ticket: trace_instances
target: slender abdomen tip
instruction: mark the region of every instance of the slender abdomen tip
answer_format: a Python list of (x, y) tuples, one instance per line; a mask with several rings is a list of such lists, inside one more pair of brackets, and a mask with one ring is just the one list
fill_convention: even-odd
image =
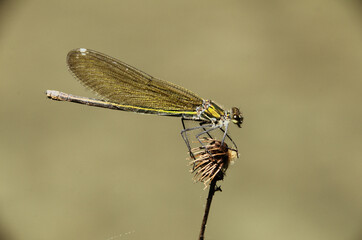
[(53, 90), (47, 90), (46, 93), (47, 97), (54, 100), (58, 100), (60, 93), (59, 91)]

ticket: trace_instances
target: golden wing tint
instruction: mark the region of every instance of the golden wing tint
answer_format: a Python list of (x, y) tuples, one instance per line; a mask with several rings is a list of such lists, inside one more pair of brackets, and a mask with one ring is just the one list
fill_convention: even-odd
[(187, 110), (194, 111), (198, 106), (202, 105), (202, 99), (190, 91), (174, 84), (155, 78), (135, 68), (116, 59), (95, 51), (88, 49), (80, 48), (69, 52), (67, 58), (67, 63), (71, 72), (81, 83), (95, 92), (105, 99), (112, 102), (120, 104), (154, 109), (175, 110)]

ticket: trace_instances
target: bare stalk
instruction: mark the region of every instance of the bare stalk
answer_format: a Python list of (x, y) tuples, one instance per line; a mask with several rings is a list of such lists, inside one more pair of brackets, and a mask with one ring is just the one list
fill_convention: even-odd
[(204, 235), (208, 218), (209, 213), (212, 201), (215, 191), (219, 190), (216, 187), (216, 183), (218, 180), (219, 179), (215, 178), (211, 181), (209, 188), (209, 191), (206, 203), (204, 215), (202, 222), (199, 238), (199, 240), (204, 240)]

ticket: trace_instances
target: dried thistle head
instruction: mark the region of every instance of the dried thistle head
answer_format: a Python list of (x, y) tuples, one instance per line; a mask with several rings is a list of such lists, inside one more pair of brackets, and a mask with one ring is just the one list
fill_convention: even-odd
[(191, 152), (194, 158), (190, 161), (190, 165), (192, 165), (191, 172), (195, 174), (193, 180), (203, 182), (206, 188), (211, 182), (215, 177), (218, 180), (223, 180), (226, 171), (230, 163), (234, 162), (234, 159), (238, 157), (237, 151), (232, 149), (228, 148), (227, 144), (215, 139), (209, 138), (200, 139), (204, 146), (199, 147), (191, 149)]

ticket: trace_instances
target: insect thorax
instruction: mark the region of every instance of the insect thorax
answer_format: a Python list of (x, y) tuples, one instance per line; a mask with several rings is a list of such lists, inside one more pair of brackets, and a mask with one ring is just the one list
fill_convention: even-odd
[(222, 126), (224, 122), (229, 120), (229, 114), (215, 103), (210, 100), (203, 100), (203, 104), (196, 109), (197, 113), (196, 119), (197, 118), (199, 119), (197, 120), (202, 120), (214, 123), (216, 125), (222, 124)]

